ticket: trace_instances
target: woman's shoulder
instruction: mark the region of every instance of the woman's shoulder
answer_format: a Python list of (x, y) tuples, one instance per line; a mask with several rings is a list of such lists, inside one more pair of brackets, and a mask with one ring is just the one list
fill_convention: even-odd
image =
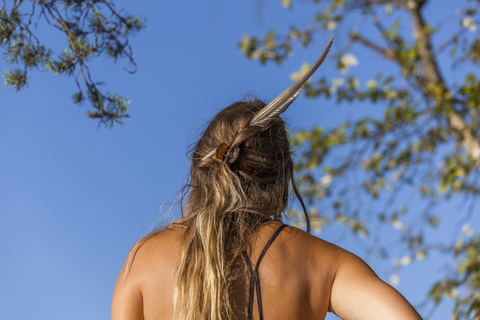
[[(322, 274), (323, 277), (333, 278), (340, 267), (352, 254), (338, 246), (293, 226), (287, 226), (281, 232), (268, 250), (270, 254), (277, 257), (278, 261), (282, 260), (283, 264), (288, 263), (294, 265), (294, 268), (303, 270), (310, 274)], [(253, 249), (251, 253), (255, 259), (259, 254), (270, 238), (283, 223), (279, 221), (272, 221), (262, 225), (253, 237), (252, 241)]]
[[(274, 256), (285, 263), (289, 261), (294, 264), (298, 263), (298, 268), (307, 269), (314, 273), (321, 267), (322, 273), (327, 271), (332, 277), (345, 261), (350, 261), (353, 255), (340, 247), (293, 226), (288, 225), (277, 236), (268, 250), (270, 256)], [(153, 273), (163, 273), (167, 270), (176, 269), (180, 263), (185, 234), (185, 229), (172, 229), (151, 236), (140, 245), (136, 244), (137, 248), (134, 257), (131, 270), (139, 277), (143, 277)], [(271, 221), (263, 224), (258, 228), (250, 240), (247, 253), (253, 261), (257, 259), (265, 246), (277, 229), (284, 224), (280, 221)]]
[[(272, 247), (273, 251), (280, 250), (291, 256), (294, 256), (305, 261), (305, 259), (312, 260), (316, 263), (320, 259), (323, 265), (328, 262), (331, 267), (338, 267), (343, 262), (352, 258), (354, 255), (338, 246), (293, 226), (287, 225), (276, 238)], [(176, 263), (180, 260), (183, 245), (185, 237), (185, 229), (176, 228), (168, 230), (151, 236), (140, 245), (135, 255), (135, 264), (147, 267), (153, 263), (157, 267), (160, 265), (155, 262), (162, 261), (161, 265)], [(284, 223), (280, 221), (271, 221), (263, 224), (257, 229), (250, 242), (254, 248), (261, 249), (266, 244), (278, 228), (280, 228)]]
[(135, 278), (142, 283), (142, 280), (148, 281), (151, 274), (155, 274), (157, 273), (164, 274), (166, 270), (170, 271), (178, 265), (181, 257), (184, 235), (184, 230), (180, 229), (174, 229), (148, 235), (137, 242), (131, 249), (127, 260), (131, 262), (129, 277)]
[(329, 311), (334, 313), (342, 319), (413, 319), (421, 319), (412, 306), (394, 289), (377, 277), (373, 270), (360, 258), (354, 254), (334, 244), (314, 236), (297, 228), (289, 227), (283, 238), (294, 245), (305, 256), (300, 264), (312, 262), (310, 270), (319, 270), (318, 274), (314, 272), (309, 274), (313, 282), (320, 283), (330, 288), (330, 298)]
[(141, 260), (150, 260), (154, 258), (171, 257), (176, 256), (181, 249), (183, 245), (184, 237), (185, 233), (185, 229), (176, 228), (178, 229), (170, 229), (163, 231), (159, 233), (148, 235), (146, 240), (140, 240), (136, 245), (140, 244), (135, 259), (139, 258)]
[[(321, 238), (304, 231), (294, 226), (287, 225), (281, 233), (282, 233), (283, 242), (287, 243), (292, 249), (296, 251), (309, 253), (311, 255), (318, 255), (324, 258), (328, 257), (333, 259), (335, 258), (339, 262), (351, 253), (336, 245)], [(271, 234), (283, 224), (281, 221), (273, 221), (262, 225), (260, 232), (267, 234), (265, 235)]]

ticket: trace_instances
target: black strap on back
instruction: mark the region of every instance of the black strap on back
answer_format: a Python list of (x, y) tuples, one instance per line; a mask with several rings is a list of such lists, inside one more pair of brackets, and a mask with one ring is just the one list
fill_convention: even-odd
[(260, 287), (257, 270), (260, 263), (262, 259), (271, 245), (278, 235), (284, 228), (289, 225), (284, 224), (278, 228), (269, 240), (262, 251), (258, 259), (254, 270), (250, 261), (245, 251), (243, 255), (246, 261), (248, 270), (250, 274), (249, 300), (248, 305), (248, 316), (247, 320), (251, 320), (253, 311), (253, 298), (256, 288), (257, 297), (257, 301), (260, 320), (263, 320), (263, 314), (261, 300)]

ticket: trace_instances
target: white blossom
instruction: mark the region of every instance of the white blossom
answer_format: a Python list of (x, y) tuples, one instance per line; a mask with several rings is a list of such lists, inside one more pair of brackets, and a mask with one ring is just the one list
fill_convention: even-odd
[(471, 17), (470, 16), (466, 16), (462, 21), (462, 26), (469, 30), (473, 32), (476, 31), (476, 27), (475, 23)]
[(390, 99), (396, 99), (398, 96), (397, 91), (394, 89), (389, 88), (385, 86), (384, 88), (385, 96)]
[(416, 259), (420, 261), (424, 260), (426, 256), (426, 254), (423, 250), (419, 249), (416, 252)]
[(400, 281), (400, 279), (398, 275), (394, 273), (390, 275), (390, 283), (394, 286), (395, 286), (399, 285)]
[(373, 89), (377, 87), (378, 83), (376, 80), (370, 80), (366, 82), (366, 87), (369, 89)]
[(392, 221), (392, 223), (395, 229), (399, 230), (403, 228), (403, 223), (399, 220), (396, 219)]
[(330, 94), (334, 94), (337, 91), (338, 87), (342, 86), (345, 82), (345, 79), (343, 78), (333, 78), (332, 81), (332, 85), (329, 90), (330, 92)]
[(400, 263), (402, 266), (406, 266), (410, 264), (412, 260), (411, 256), (407, 255), (400, 259)]
[(391, 4), (387, 4), (385, 7), (385, 13), (388, 15), (390, 15), (392, 11), (392, 6)]
[(326, 29), (331, 30), (335, 30), (336, 28), (336, 22), (333, 20), (329, 20), (326, 24)]
[(349, 66), (357, 66), (359, 62), (355, 55), (351, 54), (352, 53), (348, 53), (344, 55), (343, 54), (342, 59), (341, 57), (343, 63)]
[(323, 176), (320, 180), (320, 185), (324, 188), (326, 188), (330, 186), (332, 181), (332, 176), (330, 175), (327, 175)]
[(415, 9), (417, 6), (416, 2), (412, 0), (413, 1), (408, 1), (407, 3), (407, 7), (410, 9)]
[(471, 236), (472, 236), (474, 232), (470, 225), (469, 224), (465, 224), (462, 226), (462, 230), (466, 235)]
[(343, 65), (343, 67), (340, 71), (341, 74), (345, 74), (347, 73), (350, 66), (356, 66), (360, 63), (359, 62), (355, 55), (351, 54), (352, 53), (348, 53), (344, 55), (343, 55), (340, 60)]

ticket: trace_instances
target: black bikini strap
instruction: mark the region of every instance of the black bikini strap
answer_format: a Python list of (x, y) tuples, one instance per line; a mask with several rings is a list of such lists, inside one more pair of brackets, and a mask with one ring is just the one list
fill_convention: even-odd
[(243, 252), (243, 255), (246, 261), (248, 270), (250, 274), (249, 294), (248, 307), (248, 315), (247, 320), (251, 320), (252, 318), (253, 302), (254, 290), (255, 281), (256, 283), (257, 274), (256, 270), (253, 270), (249, 259), (246, 253), (247, 252)]
[(260, 319), (263, 320), (263, 313), (261, 301), (260, 287), (259, 283), (257, 270), (260, 263), (262, 259), (271, 245), (278, 235), (284, 228), (289, 225), (284, 224), (279, 227), (271, 237), (265, 246), (260, 255), (258, 259), (254, 270), (246, 252), (242, 252), (245, 259), (250, 276), (249, 298), (248, 307), (248, 315), (247, 320), (251, 320), (253, 311), (253, 297), (256, 288), (257, 294), (257, 301)]
[(260, 255), (257, 261), (255, 269), (257, 269), (262, 259), (271, 245), (278, 235), (284, 228), (288, 226), (289, 225), (284, 224), (283, 225), (279, 227), (271, 237), (265, 246)]

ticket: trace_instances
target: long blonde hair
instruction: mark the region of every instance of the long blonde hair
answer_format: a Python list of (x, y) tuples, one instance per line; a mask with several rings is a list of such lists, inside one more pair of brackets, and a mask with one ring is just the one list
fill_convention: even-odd
[[(288, 204), (290, 182), (304, 209), (309, 227), (308, 216), (304, 205), (296, 189), (293, 176), (293, 164), (291, 150), (283, 120), (278, 116), (265, 128), (249, 127), (250, 118), (266, 104), (258, 100), (234, 103), (216, 115), (192, 150), (191, 157), (190, 180), (182, 192), (182, 217), (166, 226), (162, 226), (137, 242), (127, 261), (127, 270), (132, 263), (136, 252), (149, 238), (164, 231), (181, 228), (185, 230), (181, 261), (177, 275), (175, 289), (175, 317), (188, 320), (208, 319), (215, 320), (234, 319), (234, 305), (231, 297), (233, 280), (244, 274), (246, 269), (242, 254), (250, 237), (263, 222), (277, 218), (284, 212)], [(201, 161), (207, 154), (221, 144), (235, 145), (240, 148), (240, 154), (235, 163), (229, 164), (214, 157)]]

